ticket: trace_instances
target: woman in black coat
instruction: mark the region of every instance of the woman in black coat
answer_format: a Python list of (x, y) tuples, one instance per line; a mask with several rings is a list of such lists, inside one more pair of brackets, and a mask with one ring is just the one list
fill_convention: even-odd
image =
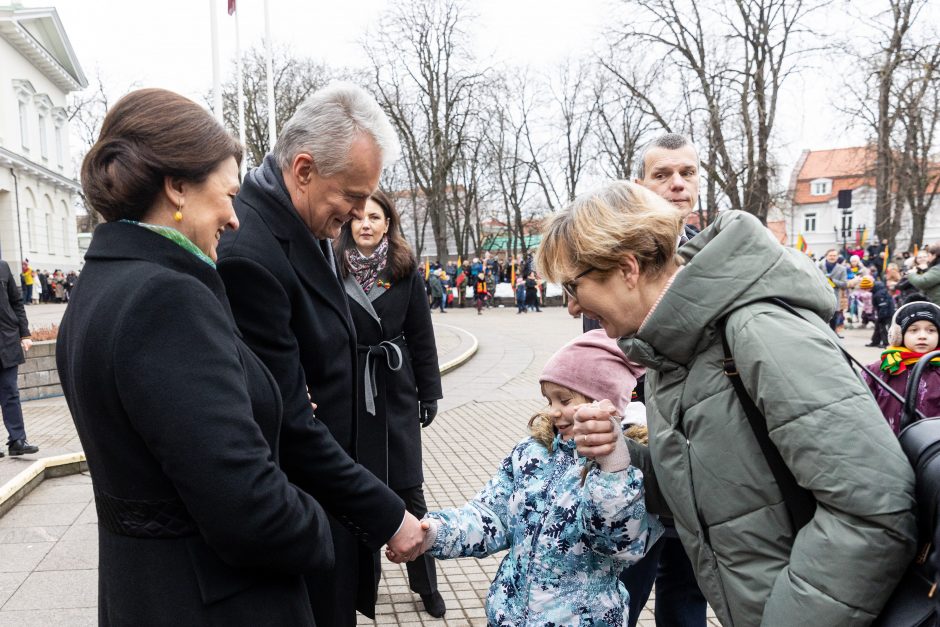
[[(418, 273), (415, 257), (399, 231), (400, 218), (390, 198), (378, 189), (367, 202), (362, 219), (354, 219), (344, 225), (336, 246), (359, 345), (360, 388), (358, 449), (360, 462), (385, 482), (404, 500), (407, 510), (421, 519), (427, 511), (422, 488), (423, 480), (421, 435), (420, 428), (430, 425), (437, 411), (437, 400), (442, 397), (439, 367), (429, 305), (423, 279)], [(439, 618), (447, 610), (437, 588), (434, 561), (428, 554), (406, 564), (411, 589), (420, 595), (429, 614)]]
[(58, 335), (57, 358), (60, 380), (92, 473), (99, 532), (99, 625), (314, 625), (302, 573), (334, 563), (328, 520), (319, 503), (290, 484), (276, 461), (282, 402), (276, 382), (258, 358), (240, 341), (215, 264), (217, 238), (226, 229), (239, 227), (230, 201), (238, 190), (239, 145), (201, 106), (172, 92), (146, 88), (123, 97), (106, 116), (99, 139), (83, 161), (81, 177), (87, 201), (108, 221), (97, 228)]

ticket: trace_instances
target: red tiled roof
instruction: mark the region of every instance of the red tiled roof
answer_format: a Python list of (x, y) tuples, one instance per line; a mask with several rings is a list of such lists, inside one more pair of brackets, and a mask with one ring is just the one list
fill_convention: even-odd
[[(854, 189), (864, 186), (874, 187), (875, 182), (874, 171), (876, 152), (873, 146), (858, 147), (813, 151), (808, 152), (797, 175), (794, 193), (794, 204), (806, 204), (827, 202), (836, 197), (841, 190)], [(830, 193), (826, 195), (811, 195), (811, 181), (823, 178), (833, 180)]]

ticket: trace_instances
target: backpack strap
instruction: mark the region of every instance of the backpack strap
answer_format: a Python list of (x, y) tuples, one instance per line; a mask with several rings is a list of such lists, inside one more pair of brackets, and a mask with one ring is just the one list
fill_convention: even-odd
[(803, 527), (813, 518), (816, 508), (816, 501), (812, 492), (801, 487), (785, 463), (779, 451), (770, 439), (766, 419), (745, 389), (732, 355), (727, 337), (726, 326), (730, 313), (719, 320), (718, 325), (721, 332), (722, 345), (724, 353), (723, 368), (733, 387), (746, 415), (750, 426), (784, 499), (794, 534)]

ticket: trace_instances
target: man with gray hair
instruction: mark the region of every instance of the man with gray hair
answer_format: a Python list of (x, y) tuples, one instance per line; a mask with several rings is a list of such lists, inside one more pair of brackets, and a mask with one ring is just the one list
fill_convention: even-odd
[(383, 166), (396, 158), (400, 146), (392, 126), (372, 96), (357, 86), (336, 82), (310, 95), (285, 125), (271, 155), (248, 174), (234, 202), (241, 228), (223, 237), (218, 250), (218, 270), (225, 283), (234, 318), (246, 342), (265, 363), (281, 393), (284, 414), (279, 436), (279, 461), (292, 483), (314, 496), (331, 516), (336, 566), (328, 572), (307, 573), (307, 586), (316, 622), (321, 627), (354, 627), (356, 609), (373, 618), (377, 586), (374, 556), (384, 543), (403, 562), (419, 555), (424, 532), (398, 496), (356, 461), (357, 433), (369, 425), (357, 425), (357, 339), (330, 242), (349, 219), (363, 217), (365, 203), (377, 187)]
[[(683, 218), (687, 221), (697, 204), (700, 181), (700, 163), (696, 149), (689, 138), (683, 135), (674, 133), (666, 133), (654, 139), (644, 146), (639, 155), (634, 182), (641, 185), (674, 204), (683, 213)], [(680, 245), (693, 238), (697, 231), (686, 223), (686, 231)]]

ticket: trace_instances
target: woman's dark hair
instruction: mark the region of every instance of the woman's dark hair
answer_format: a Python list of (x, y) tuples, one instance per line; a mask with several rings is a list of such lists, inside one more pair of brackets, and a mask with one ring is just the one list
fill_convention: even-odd
[(168, 90), (149, 88), (131, 92), (119, 100), (106, 115), (98, 140), (84, 158), (81, 169), (81, 180), (86, 202), (109, 222), (122, 219), (139, 220), (149, 211), (163, 188), (165, 177), (175, 177), (195, 183), (202, 183), (215, 168), (231, 156), (241, 163), (242, 147), (206, 110), (191, 100)]
[(940, 264), (940, 243), (936, 243), (927, 247), (929, 254), (934, 255), (934, 259), (928, 264), (928, 267), (932, 267)]
[[(389, 244), (386, 266), (384, 272), (390, 282), (396, 282), (415, 272), (417, 265), (417, 261), (410, 247), (403, 237), (400, 230), (400, 217), (391, 198), (380, 189), (371, 194), (371, 199), (377, 203), (390, 223), (387, 233)], [(343, 226), (336, 245), (336, 249), (342, 260), (341, 269), (344, 277), (348, 275), (349, 269), (345, 259), (345, 251), (356, 246), (351, 229), (351, 221), (347, 221)]]

